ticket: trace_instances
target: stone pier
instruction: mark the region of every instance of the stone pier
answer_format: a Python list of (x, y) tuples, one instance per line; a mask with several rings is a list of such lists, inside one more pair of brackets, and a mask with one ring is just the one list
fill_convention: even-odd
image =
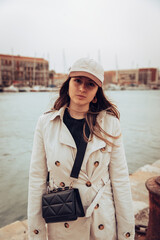
[[(156, 176), (160, 176), (160, 160), (159, 160), (150, 165), (146, 165), (138, 169), (137, 171), (130, 175), (130, 179), (132, 194), (134, 207), (135, 219), (136, 224), (139, 224), (148, 225), (149, 202), (149, 195), (147, 190), (145, 186), (145, 183), (148, 178)], [(0, 230), (0, 240), (28, 240), (27, 231), (27, 220), (23, 221), (17, 221), (13, 223), (3, 227)], [(135, 239), (139, 239), (137, 236)]]

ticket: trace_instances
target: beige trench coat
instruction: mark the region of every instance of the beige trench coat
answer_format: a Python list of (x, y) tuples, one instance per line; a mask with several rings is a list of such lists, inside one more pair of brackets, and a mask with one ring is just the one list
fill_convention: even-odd
[[(119, 147), (111, 147), (103, 141), (95, 136), (88, 144), (79, 176), (78, 180), (73, 182), (73, 186), (79, 189), (85, 212), (85, 217), (66, 223), (55, 223), (45, 224), (41, 211), (41, 202), (42, 194), (46, 192), (46, 185), (47, 171), (51, 172), (50, 184), (53, 185), (53, 181), (59, 188), (62, 181), (67, 187), (71, 182), (70, 175), (76, 154), (77, 149), (74, 141), (69, 131), (63, 121), (64, 107), (59, 110), (46, 114), (40, 117), (36, 127), (34, 138), (33, 148), (30, 167), (29, 186), (28, 213), (29, 239), (33, 240), (117, 240), (134, 239), (134, 217), (128, 172), (122, 140), (122, 136), (113, 142)], [(108, 133), (115, 136), (120, 135), (120, 127), (118, 119), (103, 111), (98, 115), (97, 120), (103, 129)], [(113, 141), (113, 139), (108, 140)]]

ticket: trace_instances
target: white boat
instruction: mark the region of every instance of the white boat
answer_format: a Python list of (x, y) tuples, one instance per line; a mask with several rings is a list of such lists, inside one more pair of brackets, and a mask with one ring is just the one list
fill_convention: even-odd
[(3, 88), (3, 92), (18, 92), (19, 91), (18, 88), (12, 85), (11, 86)]
[(42, 86), (37, 85), (35, 86), (33, 86), (30, 90), (30, 92), (39, 92), (41, 87)]
[(139, 84), (141, 85), (131, 86), (125, 86), (126, 90), (149, 90), (150, 89), (149, 86), (148, 86), (144, 84)]
[(110, 83), (109, 85), (108, 83), (107, 90), (121, 90), (121, 87), (118, 85)]
[(44, 86), (40, 86), (39, 91), (40, 92), (48, 92), (48, 88)]
[(19, 92), (29, 92), (30, 91), (30, 87), (20, 87), (18, 88)]
[(61, 89), (58, 87), (47, 87), (47, 91), (50, 92), (57, 92)]
[(36, 85), (38, 86), (33, 86), (30, 90), (30, 92), (55, 92), (59, 91), (59, 88), (57, 87), (50, 87), (40, 86)]

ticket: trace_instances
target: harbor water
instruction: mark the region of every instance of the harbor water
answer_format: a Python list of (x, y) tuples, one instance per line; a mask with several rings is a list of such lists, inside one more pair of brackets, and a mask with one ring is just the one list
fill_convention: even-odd
[[(36, 92), (38, 93), (26, 92), (20, 93), (0, 93), (0, 227), (17, 220), (24, 220), (27, 216), (27, 209), (28, 175), (30, 160), (33, 138), (34, 130), (38, 117), (44, 112), (50, 109), (56, 98), (56, 93)], [(106, 94), (110, 100), (117, 105), (120, 111), (121, 115), (120, 119), (129, 170), (130, 174), (140, 167), (146, 164), (151, 164), (160, 158), (160, 91), (149, 90), (147, 91), (106, 91)]]

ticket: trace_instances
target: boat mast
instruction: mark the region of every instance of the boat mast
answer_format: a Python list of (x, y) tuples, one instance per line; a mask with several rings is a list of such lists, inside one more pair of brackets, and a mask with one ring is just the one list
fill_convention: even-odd
[(98, 51), (98, 63), (101, 64), (101, 53), (99, 48)]
[(118, 85), (118, 63), (117, 54), (116, 53), (115, 58), (116, 72), (116, 82)]
[(12, 85), (14, 81), (14, 51), (12, 47), (12, 61), (11, 59), (12, 63), (12, 67), (11, 70), (12, 68), (12, 72), (11, 85)]
[(66, 71), (66, 61), (65, 54), (65, 50), (63, 48), (63, 72), (65, 75)]

